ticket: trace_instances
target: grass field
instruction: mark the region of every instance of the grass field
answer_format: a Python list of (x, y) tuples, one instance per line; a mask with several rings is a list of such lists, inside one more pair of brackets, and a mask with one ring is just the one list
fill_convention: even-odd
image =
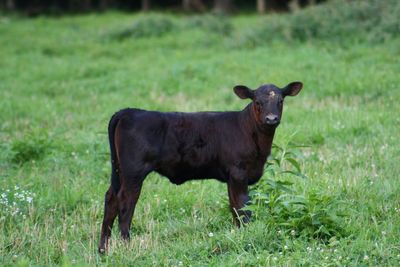
[[(399, 163), (400, 37), (377, 43), (359, 42), (345, 43), (320, 40), (287, 42), (280, 40), (254, 45), (243, 42), (247, 31), (264, 21), (258, 16), (239, 16), (213, 23), (209, 17), (191, 17), (148, 15), (156, 20), (168, 19), (172, 24), (153, 35), (152, 28), (132, 37), (129, 31), (133, 21), (146, 20), (144, 15), (109, 13), (55, 18), (30, 19), (7, 16), (0, 17), (0, 266), (89, 265), (144, 266), (400, 266), (400, 198)], [(304, 88), (300, 95), (286, 100), (283, 121), (274, 140), (277, 145), (291, 149), (293, 144), (307, 146), (296, 149), (296, 159), (307, 178), (287, 175), (266, 176), (262, 179), (278, 179), (292, 182), (293, 194), (305, 196), (318, 195), (317, 201), (328, 198), (335, 204), (324, 210), (328, 214), (339, 210), (345, 214), (337, 220), (343, 233), (322, 238), (275, 222), (268, 214), (261, 213), (246, 227), (239, 229), (233, 227), (228, 207), (227, 186), (213, 180), (189, 182), (180, 186), (171, 185), (167, 179), (152, 174), (146, 179), (133, 221), (131, 242), (127, 244), (121, 241), (115, 226), (109, 254), (102, 256), (96, 253), (103, 213), (103, 196), (109, 184), (110, 168), (106, 130), (109, 119), (114, 112), (127, 106), (164, 111), (240, 110), (248, 103), (234, 96), (232, 89), (235, 84), (244, 84), (254, 88), (264, 83), (273, 83), (281, 87), (295, 80), (303, 81)]]

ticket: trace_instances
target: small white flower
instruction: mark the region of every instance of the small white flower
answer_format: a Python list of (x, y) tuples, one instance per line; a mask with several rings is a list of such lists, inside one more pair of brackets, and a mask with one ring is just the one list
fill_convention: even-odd
[(291, 230), (291, 235), (294, 236), (296, 235), (296, 231), (295, 230)]
[(365, 260), (363, 261), (368, 261), (369, 259), (368, 255), (365, 255), (363, 259)]
[(287, 250), (288, 248), (287, 244), (286, 246), (285, 244), (284, 249)]
[(33, 199), (32, 197), (26, 197), (26, 201), (29, 203), (31, 203)]
[(275, 261), (279, 258), (276, 257), (271, 258)]
[(213, 237), (214, 235), (211, 231), (208, 235), (209, 237)]
[(311, 247), (307, 247), (307, 251), (310, 252), (312, 251), (312, 248)]
[(279, 229), (278, 234), (281, 235), (282, 233), (281, 229), (280, 231)]
[(386, 231), (382, 231), (382, 235), (386, 235)]

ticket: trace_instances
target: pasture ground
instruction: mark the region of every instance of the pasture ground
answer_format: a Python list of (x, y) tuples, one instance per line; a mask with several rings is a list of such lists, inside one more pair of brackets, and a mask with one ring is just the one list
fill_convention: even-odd
[[(145, 33), (138, 37), (115, 38), (120, 30), (144, 15), (112, 13), (29, 19), (7, 16), (0, 19), (0, 244), (0, 266), (82, 265), (145, 266), (288, 266), (299, 265), (334, 266), (398, 266), (400, 262), (400, 202), (399, 161), (400, 39), (396, 38), (380, 43), (355, 42), (350, 44), (323, 41), (295, 42), (274, 41), (264, 44), (251, 45), (241, 42), (245, 32), (262, 19), (255, 16), (240, 16), (227, 19), (233, 30), (224, 35), (224, 30), (190, 27), (191, 18), (171, 15), (165, 16), (175, 24), (157, 36)], [(96, 252), (103, 213), (103, 196), (109, 185), (110, 168), (106, 130), (109, 117), (120, 108), (129, 107), (167, 111), (240, 110), (248, 103), (234, 96), (232, 89), (235, 84), (244, 84), (254, 88), (264, 83), (273, 83), (281, 87), (294, 80), (303, 81), (304, 88), (300, 95), (286, 100), (283, 121), (277, 132), (275, 143), (282, 146), (292, 143), (308, 146), (299, 149), (297, 160), (307, 178), (288, 177), (297, 195), (316, 192), (321, 196), (329, 196), (347, 212), (341, 221), (346, 235), (323, 239), (282, 229), (265, 217), (258, 217), (247, 227), (239, 229), (232, 226), (228, 205), (226, 185), (212, 180), (189, 182), (181, 186), (172, 185), (164, 178), (152, 173), (146, 179), (133, 221), (131, 242), (127, 245), (122, 242), (115, 226), (109, 254), (103, 257)]]

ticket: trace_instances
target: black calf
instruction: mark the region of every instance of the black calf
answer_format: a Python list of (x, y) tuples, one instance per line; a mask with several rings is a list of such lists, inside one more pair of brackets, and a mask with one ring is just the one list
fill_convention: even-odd
[(252, 90), (244, 86), (236, 86), (233, 91), (242, 99), (250, 98), (252, 102), (241, 111), (223, 112), (205, 112), (189, 113), (148, 111), (137, 109), (125, 109), (118, 112), (111, 118), (108, 128), (111, 152), (112, 174), (111, 185), (106, 194), (104, 217), (99, 248), (99, 252), (104, 252), (107, 245), (114, 219), (118, 215), (121, 234), (124, 239), (128, 239), (130, 226), (136, 203), (139, 197), (143, 181), (150, 172), (154, 171), (168, 178), (173, 184), (181, 184), (189, 180), (213, 178), (228, 184), (228, 192), (231, 210), (235, 220), (236, 224), (240, 224), (240, 216), (244, 222), (248, 222), (251, 214), (240, 209), (249, 201), (248, 192), (248, 186), (257, 182), (263, 174), (263, 167), (270, 152), (275, 130), (281, 120), (284, 97), (297, 95), (302, 88), (302, 83), (294, 82), (281, 89), (272, 84), (260, 86), (257, 90)]

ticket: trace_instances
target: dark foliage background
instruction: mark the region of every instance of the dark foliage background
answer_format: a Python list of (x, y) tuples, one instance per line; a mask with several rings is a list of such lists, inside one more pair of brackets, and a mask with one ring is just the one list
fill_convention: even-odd
[(261, 13), (272, 11), (285, 11), (293, 8), (320, 3), (326, 0), (255, 0), (251, 1), (245, 0), (80, 0), (33, 0), (29, 1), (19, 0), (0, 0), (0, 9), (4, 11), (16, 11), (29, 16), (33, 16), (43, 14), (52, 14), (54, 15), (68, 13), (79, 13), (97, 11), (102, 11), (112, 9), (131, 11), (163, 10), (185, 12), (203, 12), (212, 11), (220, 13), (251, 12), (257, 11)]

